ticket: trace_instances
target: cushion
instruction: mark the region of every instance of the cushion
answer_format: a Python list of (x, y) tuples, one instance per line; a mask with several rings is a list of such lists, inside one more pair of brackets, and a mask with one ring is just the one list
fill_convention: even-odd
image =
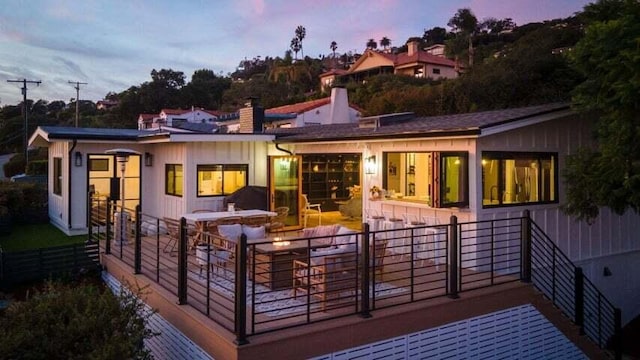
[(229, 225), (217, 225), (217, 229), (220, 236), (234, 242), (238, 242), (242, 233), (243, 229), (241, 224), (231, 224)]
[(260, 226), (256, 227), (254, 226), (242, 225), (242, 233), (246, 234), (247, 240), (258, 239), (262, 239), (266, 238), (265, 230), (265, 226)]
[(341, 225), (336, 234), (335, 243), (339, 248), (344, 249), (350, 251), (355, 251), (357, 238), (356, 231), (345, 227)]
[(308, 238), (316, 238), (315, 242), (330, 246), (334, 246), (334, 236), (340, 226), (338, 225), (326, 225), (322, 226), (318, 226), (313, 228), (307, 228), (303, 229), (303, 237)]

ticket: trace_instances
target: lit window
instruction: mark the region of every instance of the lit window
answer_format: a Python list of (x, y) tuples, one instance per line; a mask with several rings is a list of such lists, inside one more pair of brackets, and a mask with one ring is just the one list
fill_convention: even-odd
[(182, 196), (183, 194), (183, 168), (181, 164), (165, 164), (165, 175), (166, 181), (165, 192), (167, 195)]
[(483, 206), (504, 206), (535, 203), (552, 203), (557, 202), (557, 154), (545, 153), (518, 153), (484, 152), (482, 156), (482, 172)]
[(248, 179), (248, 165), (244, 164), (226, 164), (222, 165), (197, 165), (197, 196), (201, 197), (210, 196), (215, 196), (228, 195), (247, 185)]
[(386, 195), (391, 199), (402, 201), (421, 203), (434, 207), (461, 207), (468, 206), (468, 156), (466, 152), (454, 153), (426, 152), (410, 153), (384, 153), (384, 175), (383, 186), (387, 191)]

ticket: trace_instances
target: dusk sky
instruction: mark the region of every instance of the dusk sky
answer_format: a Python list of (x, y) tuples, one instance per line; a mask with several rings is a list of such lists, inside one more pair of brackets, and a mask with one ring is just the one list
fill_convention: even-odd
[(196, 69), (210, 69), (221, 76), (233, 72), (241, 60), (257, 57), (283, 57), (298, 25), (306, 27), (306, 37), (303, 41), (304, 55), (314, 57), (331, 54), (330, 43), (335, 40), (338, 45), (337, 53), (354, 52), (362, 53), (369, 38), (378, 41), (385, 36), (391, 39), (392, 46), (401, 46), (411, 36), (422, 36), (424, 30), (437, 26), (447, 28), (446, 23), (460, 8), (469, 7), (479, 20), (489, 17), (513, 19), (517, 25), (572, 16), (592, 0), (452, 0), (444, 1), (410, 0), (344, 0), (340, 1), (306, 0), (291, 1), (249, 0), (220, 1), (192, 0), (173, 1), (167, 0), (2, 0), (0, 11), (0, 106), (19, 103), (22, 99), (20, 84), (8, 83), (8, 79), (42, 80), (41, 86), (29, 85), (28, 99), (62, 100), (67, 101), (77, 95), (69, 80), (89, 83), (81, 86), (80, 99), (101, 100), (109, 91), (118, 92), (150, 80), (150, 70), (166, 68), (184, 72), (187, 82)]

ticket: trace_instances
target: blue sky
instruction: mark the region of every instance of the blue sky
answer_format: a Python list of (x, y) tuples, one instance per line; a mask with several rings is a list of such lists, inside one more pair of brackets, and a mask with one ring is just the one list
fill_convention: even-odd
[(307, 34), (303, 42), (304, 55), (314, 57), (330, 54), (329, 44), (335, 40), (338, 45), (337, 53), (362, 52), (368, 39), (378, 40), (385, 36), (392, 40), (392, 46), (402, 46), (409, 37), (422, 35), (424, 30), (437, 26), (444, 27), (459, 8), (469, 7), (479, 20), (489, 17), (502, 18), (511, 17), (518, 25), (569, 16), (581, 10), (590, 0), (450, 0), (446, 1), (416, 0), (301, 0), (295, 1), (273, 0), (174, 0), (2, 0), (0, 11), (0, 105), (17, 104), (22, 100), (19, 84), (7, 83), (6, 79), (42, 80), (41, 86), (29, 86), (29, 99), (62, 100), (67, 101), (77, 95), (69, 80), (89, 83), (81, 86), (80, 98), (96, 101), (103, 98), (109, 91), (119, 92), (149, 80), (151, 70), (166, 68), (184, 72), (188, 82), (194, 70), (206, 68), (223, 75), (233, 72), (243, 58), (284, 56), (298, 24), (304, 26)]

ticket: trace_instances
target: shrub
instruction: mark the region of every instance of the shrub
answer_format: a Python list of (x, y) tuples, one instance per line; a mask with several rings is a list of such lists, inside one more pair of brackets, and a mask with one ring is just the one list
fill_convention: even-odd
[(35, 161), (30, 161), (27, 167), (26, 172), (27, 175), (47, 175), (48, 165), (48, 161), (46, 160), (33, 160)]
[(14, 359), (143, 359), (153, 358), (143, 346), (143, 340), (157, 335), (146, 328), (147, 321), (154, 312), (145, 309), (145, 303), (139, 298), (143, 291), (138, 288), (135, 294), (124, 290), (116, 296), (104, 287), (86, 282), (78, 284), (66, 284), (49, 282), (42, 291), (38, 292), (31, 298), (23, 302), (13, 302), (0, 318), (0, 357)]
[(0, 181), (0, 204), (8, 207), (14, 220), (18, 223), (23, 224), (31, 224), (46, 223), (49, 221), (48, 214), (48, 196), (46, 187), (42, 184), (9, 182), (7, 181)]

